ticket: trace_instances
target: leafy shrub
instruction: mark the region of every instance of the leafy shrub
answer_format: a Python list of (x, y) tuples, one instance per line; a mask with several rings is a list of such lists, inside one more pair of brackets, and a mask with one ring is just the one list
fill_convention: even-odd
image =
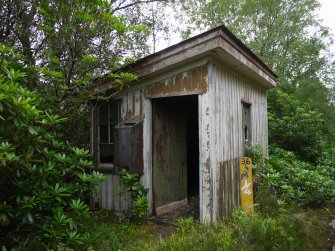
[(90, 154), (87, 150), (76, 148), (58, 140), (56, 134), (50, 131), (54, 125), (63, 121), (59, 116), (51, 114), (39, 109), (41, 99), (36, 93), (24, 88), (21, 84), (25, 79), (24, 69), (20, 64), (21, 57), (15, 54), (10, 48), (0, 45), (0, 119), (1, 123), (0, 130), (0, 213), (0, 242), (9, 247), (15, 246), (25, 239), (31, 237), (37, 244), (55, 248), (62, 243), (67, 246), (82, 245), (86, 238), (81, 224), (89, 217), (90, 211), (84, 200), (93, 189), (94, 185), (102, 181), (104, 177), (100, 173), (92, 171), (92, 163), (88, 158)]
[(276, 147), (272, 147), (270, 153), (270, 157), (265, 166), (257, 175), (260, 177), (258, 181), (255, 185), (257, 187), (256, 191), (262, 192), (260, 191), (269, 190), (273, 194), (287, 201), (295, 202), (301, 205), (310, 206), (319, 206), (327, 202), (335, 200), (335, 189), (334, 170), (333, 166), (319, 165), (315, 165), (299, 160), (293, 153)]
[(245, 150), (245, 155), (246, 157), (250, 157), (252, 160), (252, 164), (255, 165), (260, 165), (264, 164), (265, 156), (264, 150), (260, 144), (250, 143), (252, 144), (247, 144)]
[[(119, 174), (123, 183), (125, 186), (127, 191), (130, 192), (132, 202), (131, 207), (131, 213), (134, 218), (135, 216), (135, 219), (140, 220), (147, 214), (148, 206), (148, 202), (147, 195), (148, 189), (143, 186), (140, 182), (140, 175), (136, 173), (132, 173), (124, 169), (119, 173)], [(122, 191), (120, 194), (124, 194)]]
[(247, 216), (244, 212), (236, 211), (233, 216), (240, 233), (244, 233), (239, 236), (239, 245), (248, 246), (248, 249), (255, 250), (302, 250), (306, 243), (306, 236), (302, 220), (295, 216), (285, 215), (277, 216), (276, 218), (266, 217), (256, 214), (252, 216)]
[(250, 157), (252, 160), (252, 169), (253, 181), (256, 185), (255, 184), (253, 187), (255, 195), (259, 193), (259, 186), (257, 186), (261, 179), (262, 181), (262, 176), (263, 170), (265, 166), (265, 154), (263, 149), (261, 145), (259, 144), (251, 143), (247, 145), (246, 146), (245, 151), (245, 155), (246, 157)]
[(302, 160), (306, 160), (309, 162), (316, 163), (318, 159), (322, 156), (327, 146), (326, 142), (328, 142), (332, 134), (329, 130), (325, 122), (326, 118), (323, 114), (317, 111), (307, 102), (303, 102), (279, 90), (271, 92), (271, 101), (269, 105), (269, 141), (286, 150), (292, 151)]

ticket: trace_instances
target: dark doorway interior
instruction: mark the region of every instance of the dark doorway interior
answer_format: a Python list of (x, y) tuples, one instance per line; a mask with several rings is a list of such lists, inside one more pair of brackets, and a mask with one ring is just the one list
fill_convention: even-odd
[(153, 174), (154, 196), (154, 202), (155, 208), (163, 207), (172, 203), (187, 199), (190, 205), (194, 207), (194, 216), (198, 219), (199, 195), (199, 138), (198, 115), (198, 95), (189, 95), (185, 96), (166, 98), (158, 98), (152, 100), (153, 108)]
[(199, 137), (198, 114), (198, 101), (197, 96), (190, 96), (188, 102), (188, 103), (185, 107), (187, 116), (186, 117), (187, 121), (186, 122), (187, 128), (186, 132), (187, 152), (187, 194), (189, 199), (193, 197), (198, 197), (199, 193)]

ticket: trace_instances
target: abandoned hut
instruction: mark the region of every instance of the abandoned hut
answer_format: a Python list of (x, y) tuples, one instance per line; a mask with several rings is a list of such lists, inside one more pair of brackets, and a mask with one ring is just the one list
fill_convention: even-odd
[[(268, 142), (267, 105), (266, 91), (276, 86), (276, 75), (249, 49), (224, 26), (220, 26), (139, 60), (126, 68), (130, 72), (137, 73), (139, 80), (128, 88), (114, 95), (112, 99), (99, 105), (92, 115), (92, 149), (97, 169), (108, 174), (108, 180), (100, 185), (98, 194), (95, 199), (100, 207), (120, 212), (128, 209), (129, 198), (118, 196), (117, 189), (120, 185), (119, 171), (124, 168), (141, 174), (141, 182), (149, 191), (149, 215), (159, 215), (187, 204), (194, 197), (199, 210), (199, 218), (201, 222), (214, 222), (229, 215), (240, 203), (239, 181), (239, 158), (243, 156), (246, 142), (259, 143), (267, 152)], [(108, 91), (114, 84), (107, 79), (100, 83), (100, 88)]]

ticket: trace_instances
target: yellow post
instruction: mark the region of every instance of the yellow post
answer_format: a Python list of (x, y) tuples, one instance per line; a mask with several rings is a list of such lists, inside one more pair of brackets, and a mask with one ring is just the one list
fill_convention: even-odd
[(253, 191), (252, 172), (252, 162), (251, 158), (247, 157), (242, 157), (240, 160), (240, 182), (241, 200), (241, 204), (242, 210), (248, 213), (248, 214), (252, 214), (254, 211)]

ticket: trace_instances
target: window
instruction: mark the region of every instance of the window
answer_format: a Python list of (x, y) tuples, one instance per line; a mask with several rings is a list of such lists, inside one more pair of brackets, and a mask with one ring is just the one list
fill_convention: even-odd
[(113, 146), (114, 148), (113, 130), (115, 126), (119, 123), (120, 119), (120, 101), (113, 100), (108, 102), (102, 103), (98, 109), (97, 116), (98, 127), (97, 130), (97, 145), (98, 143), (97, 151), (98, 149), (97, 157), (98, 163), (114, 163), (114, 158), (113, 153), (114, 151)]
[(244, 146), (246, 146), (251, 140), (251, 113), (250, 111), (251, 105), (247, 103), (242, 102), (243, 107), (242, 108), (242, 122), (243, 134)]

